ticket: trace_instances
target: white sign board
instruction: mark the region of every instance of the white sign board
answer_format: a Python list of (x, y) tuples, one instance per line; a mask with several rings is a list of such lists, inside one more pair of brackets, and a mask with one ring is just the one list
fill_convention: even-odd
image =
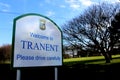
[(20, 16), (14, 19), (13, 40), (13, 49), (12, 54), (13, 52), (13, 58), (12, 62), (13, 68), (27, 67), (31, 67), (48, 66), (61, 66), (62, 64), (62, 34), (59, 28), (53, 21), (46, 17), (42, 16), (38, 14), (26, 14), (21, 16)]

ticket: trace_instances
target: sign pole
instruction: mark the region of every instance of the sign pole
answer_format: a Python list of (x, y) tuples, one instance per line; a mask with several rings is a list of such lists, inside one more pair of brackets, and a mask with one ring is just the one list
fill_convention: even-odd
[(17, 70), (17, 75), (16, 80), (20, 80), (21, 72), (18, 68)]
[(55, 69), (55, 80), (58, 80), (58, 70), (56, 66)]

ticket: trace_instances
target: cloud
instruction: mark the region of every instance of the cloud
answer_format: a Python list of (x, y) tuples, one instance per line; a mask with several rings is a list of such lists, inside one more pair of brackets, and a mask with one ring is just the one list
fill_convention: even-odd
[(52, 0), (45, 0), (46, 3), (51, 3)]
[(81, 6), (77, 4), (73, 4), (69, 6), (72, 8), (77, 9), (81, 8), (79, 7)]
[(55, 3), (59, 1), (56, 0), (45, 0), (46, 3), (51, 4), (57, 4)]
[(55, 12), (51, 11), (48, 11), (46, 14), (48, 17), (56, 15), (55, 14)]
[(85, 6), (89, 6), (93, 4), (95, 4), (97, 3), (90, 0), (80, 0), (81, 4)]
[(101, 0), (103, 1), (113, 3), (120, 2), (120, 0)]
[(91, 0), (65, 0), (66, 4), (67, 2), (71, 8), (75, 10), (79, 10), (82, 6), (82, 8), (85, 7), (92, 6), (90, 5), (95, 4), (97, 3)]
[(0, 6), (9, 7), (11, 6), (5, 3), (0, 2)]
[(10, 5), (5, 3), (0, 2), (0, 10), (4, 12), (8, 12), (10, 9)]
[(78, 0), (65, 0), (66, 4), (67, 2), (71, 8), (76, 9), (80, 8), (80, 1)]
[(64, 5), (60, 5), (61, 8), (66, 8), (66, 6)]

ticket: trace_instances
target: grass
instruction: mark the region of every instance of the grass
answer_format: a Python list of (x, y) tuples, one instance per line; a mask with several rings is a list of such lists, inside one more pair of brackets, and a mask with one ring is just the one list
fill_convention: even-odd
[[(104, 56), (95, 56), (93, 57), (86, 57), (74, 58), (64, 59), (63, 62), (64, 65), (71, 66), (77, 64), (98, 64), (103, 65), (107, 65), (109, 64), (105, 64), (105, 61)], [(120, 63), (120, 55), (112, 55), (112, 58), (114, 59), (112, 59), (110, 64)]]
[(8, 60), (6, 61), (0, 61), (0, 64), (8, 64), (12, 63)]
[(119, 67), (120, 69), (120, 55), (113, 55), (112, 58), (111, 63), (106, 63), (104, 56), (100, 56), (88, 57), (72, 58), (66, 59), (63, 60), (63, 66), (66, 66), (64, 67), (69, 68), (74, 71), (74, 70), (78, 71), (78, 70), (82, 72), (96, 72), (94, 73), (99, 72), (109, 72), (107, 73), (111, 72), (115, 73), (114, 72), (116, 73), (116, 71), (119, 72), (120, 71)]

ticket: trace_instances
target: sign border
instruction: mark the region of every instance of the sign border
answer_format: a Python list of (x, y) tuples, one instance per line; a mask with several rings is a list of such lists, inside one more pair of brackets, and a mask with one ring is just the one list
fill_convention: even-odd
[[(45, 67), (58, 67), (63, 65), (63, 44), (62, 46), (63, 42), (62, 37), (63, 37), (62, 32), (61, 30), (55, 22), (49, 18), (40, 14), (34, 13), (26, 13), (28, 14), (23, 14), (15, 18), (14, 17), (13, 23), (13, 27), (12, 40), (12, 49), (11, 62), (11, 68), (13, 69), (17, 69), (28, 68), (32, 68)], [(61, 52), (62, 56), (61, 55), (62, 59), (62, 64), (61, 65), (49, 66), (35, 66), (31, 67), (33, 66), (29, 67), (14, 67), (14, 57), (13, 59), (14, 55), (14, 49), (15, 45), (14, 47), (15, 43), (13, 42), (15, 42), (15, 38), (16, 26), (16, 22), (17, 20), (26, 16), (31, 16), (29, 15), (33, 15), (42, 17), (49, 20), (50, 21), (57, 27), (61, 34), (61, 47), (62, 49), (61, 50), (62, 54)]]

